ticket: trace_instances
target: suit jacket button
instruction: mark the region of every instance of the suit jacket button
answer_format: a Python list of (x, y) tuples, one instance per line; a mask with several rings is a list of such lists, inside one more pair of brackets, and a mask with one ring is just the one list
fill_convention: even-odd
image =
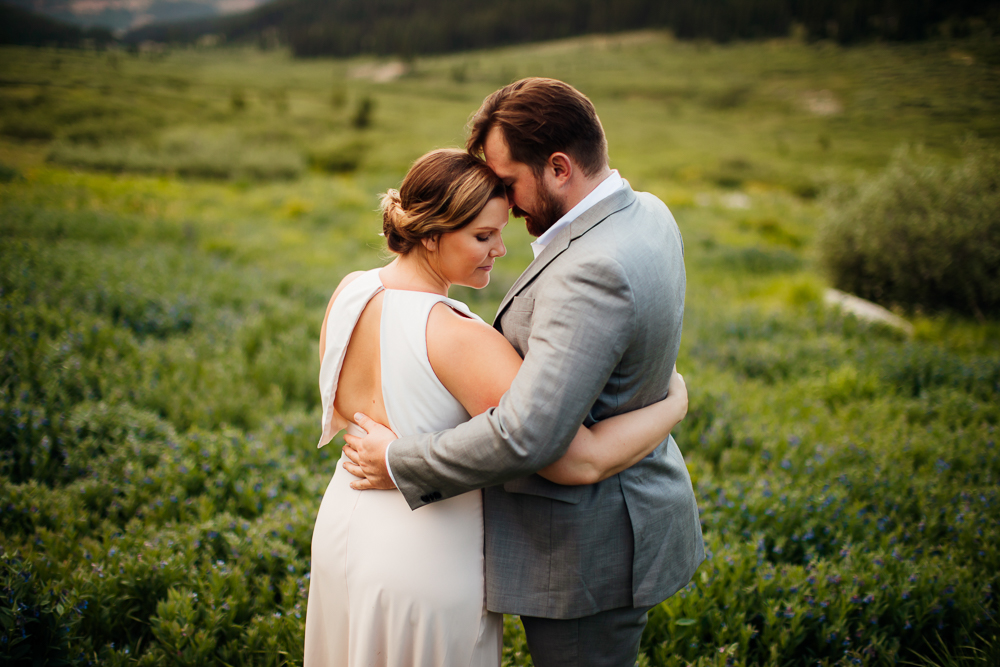
[(442, 498), (442, 494), (438, 491), (434, 491), (431, 495), (431, 499), (434, 500), (439, 500)]
[(425, 503), (429, 503), (431, 501), (431, 497), (429, 495), (425, 494), (421, 496), (420, 495), (420, 500)]

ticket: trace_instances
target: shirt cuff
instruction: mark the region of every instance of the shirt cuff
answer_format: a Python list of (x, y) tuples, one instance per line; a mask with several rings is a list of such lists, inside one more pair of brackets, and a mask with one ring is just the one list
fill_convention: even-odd
[(387, 471), (394, 485), (398, 488), (397, 484), (390, 467), (388, 453), (389, 455), (389, 449), (395, 441), (394, 440), (388, 444), (385, 451), (385, 462)]

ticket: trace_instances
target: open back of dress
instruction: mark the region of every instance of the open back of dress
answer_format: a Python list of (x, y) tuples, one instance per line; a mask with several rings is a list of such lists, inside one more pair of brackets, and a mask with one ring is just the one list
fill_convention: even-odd
[[(412, 512), (398, 491), (355, 491), (348, 486), (354, 478), (338, 464), (320, 507), (314, 531), (305, 641), (305, 667), (334, 666), (470, 665), (495, 667), (499, 664), (503, 618), (485, 609), (482, 499), (479, 490), (444, 500)], [(466, 305), (437, 294), (385, 289), (379, 332), (383, 399), (392, 430), (399, 435), (433, 432), (450, 428), (469, 419), (469, 414), (441, 383), (428, 362), (425, 327), (431, 308), (441, 301), (472, 318)], [(326, 346), (320, 374), (323, 432), (318, 446), (326, 445), (334, 437), (333, 408), (339, 376), (354, 327), (371, 298), (384, 289), (375, 269), (358, 277), (343, 289), (328, 314)]]

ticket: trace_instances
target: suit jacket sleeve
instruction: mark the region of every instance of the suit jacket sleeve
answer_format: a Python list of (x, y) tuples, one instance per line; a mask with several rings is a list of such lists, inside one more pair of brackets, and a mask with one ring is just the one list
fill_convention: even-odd
[(528, 475), (561, 458), (600, 394), (634, 335), (636, 324), (635, 301), (625, 272), (618, 262), (604, 255), (571, 264), (550, 265), (536, 279), (545, 283), (533, 292), (535, 299), (525, 359), (513, 383), (498, 406), (448, 431), (400, 437), (389, 450), (389, 462), (397, 485), (412, 509), (434, 501)]

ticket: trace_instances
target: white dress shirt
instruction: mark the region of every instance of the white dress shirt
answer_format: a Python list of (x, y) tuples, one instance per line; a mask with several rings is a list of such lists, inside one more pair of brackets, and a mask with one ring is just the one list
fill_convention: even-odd
[(555, 237), (559, 232), (586, 211), (602, 200), (624, 187), (624, 181), (617, 170), (612, 170), (610, 175), (570, 210), (565, 214), (551, 227), (540, 236), (531, 245), (535, 258), (539, 255), (542, 251)]
[[(617, 170), (612, 170), (609, 176), (604, 180), (562, 217), (531, 244), (535, 259), (561, 230), (571, 223), (581, 215), (602, 200), (613, 194), (625, 186), (625, 182)], [(390, 442), (385, 451), (385, 461), (387, 471), (395, 486), (396, 482), (390, 467), (388, 455), (392, 442)]]

